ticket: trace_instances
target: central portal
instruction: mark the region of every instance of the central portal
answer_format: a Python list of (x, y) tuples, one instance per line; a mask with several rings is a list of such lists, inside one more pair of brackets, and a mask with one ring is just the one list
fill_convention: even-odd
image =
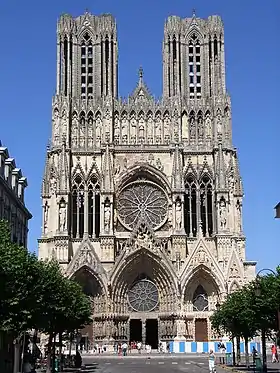
[(142, 342), (142, 323), (141, 319), (131, 319), (130, 322), (130, 342)]
[(146, 344), (151, 346), (152, 349), (158, 349), (158, 320), (156, 319), (147, 319), (146, 322)]

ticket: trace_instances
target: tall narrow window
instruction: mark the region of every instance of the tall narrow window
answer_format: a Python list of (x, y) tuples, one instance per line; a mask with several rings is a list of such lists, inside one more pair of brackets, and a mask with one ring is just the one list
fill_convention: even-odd
[(208, 61), (209, 65), (208, 67), (209, 69), (209, 82), (210, 96), (212, 96), (212, 47), (211, 38), (209, 38), (208, 46), (209, 50), (209, 63)]
[(72, 234), (73, 238), (82, 238), (84, 231), (84, 184), (81, 177), (77, 175), (74, 180), (73, 186), (72, 189)]
[(97, 221), (100, 217), (100, 212), (96, 214), (97, 210), (96, 206), (97, 204), (100, 208), (100, 204), (99, 199), (100, 189), (97, 178), (94, 175), (90, 180), (89, 184), (88, 185), (88, 204), (89, 208), (88, 217), (88, 224), (89, 236), (93, 238), (98, 237), (99, 237), (99, 230), (101, 229), (96, 230), (97, 225), (99, 227), (101, 222)]
[(89, 98), (87, 99), (92, 99), (93, 97), (93, 57), (94, 59), (92, 41), (90, 36), (87, 31), (83, 37), (81, 47), (81, 98), (84, 99)]
[(105, 84), (106, 94), (107, 96), (109, 92), (109, 79), (110, 67), (109, 63), (110, 59), (109, 56), (110, 56), (109, 39), (107, 34), (105, 41), (105, 64), (106, 74), (105, 78), (106, 80)]
[(200, 209), (203, 235), (207, 237), (211, 236), (213, 232), (213, 227), (212, 206), (212, 186), (210, 178), (206, 176), (204, 177), (203, 177), (200, 183)]
[(192, 34), (190, 42), (189, 40), (188, 55), (188, 60), (189, 82), (189, 90), (190, 98), (201, 98), (202, 89), (201, 82), (201, 47), (200, 42), (195, 34)]
[(184, 212), (185, 218), (185, 229), (187, 236), (192, 237), (196, 237), (197, 233), (197, 187), (194, 178), (191, 176), (189, 176), (186, 181), (185, 190), (185, 196), (184, 200), (185, 200), (184, 206), (185, 210)]
[(67, 96), (67, 92), (68, 78), (68, 62), (69, 64), (68, 57), (68, 42), (66, 37), (65, 36), (64, 43), (64, 95)]

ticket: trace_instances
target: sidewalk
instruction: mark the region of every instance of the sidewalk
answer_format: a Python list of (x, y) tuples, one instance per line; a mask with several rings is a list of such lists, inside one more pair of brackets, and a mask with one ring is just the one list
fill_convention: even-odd
[[(231, 366), (217, 365), (224, 368), (223, 369), (234, 372), (242, 373), (253, 372), (259, 372), (251, 365), (249, 369), (244, 365), (234, 366), (236, 367)], [(267, 372), (269, 373), (273, 373), (280, 372), (280, 363), (272, 363), (268, 362), (267, 365)]]

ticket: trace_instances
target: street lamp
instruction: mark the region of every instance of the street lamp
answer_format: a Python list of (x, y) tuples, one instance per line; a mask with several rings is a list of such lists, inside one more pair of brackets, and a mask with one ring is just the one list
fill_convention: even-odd
[[(255, 293), (256, 297), (260, 297), (261, 295), (261, 287), (260, 278), (261, 278), (260, 274), (263, 272), (271, 272), (274, 276), (278, 276), (277, 275), (272, 269), (265, 269), (267, 268), (259, 270), (256, 276)], [(262, 344), (263, 360), (263, 372), (266, 373), (267, 371), (267, 364), (266, 345), (266, 340), (265, 329), (262, 328), (261, 333)], [(277, 327), (279, 330), (279, 324), (280, 326), (279, 319), (280, 314), (279, 312), (279, 308), (277, 314), (278, 319), (278, 323)], [(279, 208), (280, 207), (280, 203), (276, 206), (276, 209), (279, 204)]]

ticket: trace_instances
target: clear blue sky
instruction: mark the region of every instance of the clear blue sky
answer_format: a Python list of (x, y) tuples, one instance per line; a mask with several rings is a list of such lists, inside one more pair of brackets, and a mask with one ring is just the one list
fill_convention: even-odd
[(225, 26), (225, 33), (227, 72), (227, 87), (232, 97), (233, 109), (233, 124), (234, 144), (238, 148), (245, 193), (244, 206), (244, 221), (247, 240), (247, 259), (257, 260), (259, 268), (275, 266), (280, 263), (280, 220), (274, 220), (274, 206), (280, 199), (279, 141), (280, 127), (279, 117), (280, 97), (279, 91), (280, 79), (280, 46), (279, 42), (280, 28), (280, 0), (269, 0), (265, 2), (260, 0), (144, 0), (140, 1), (126, 0), (77, 0), (42, 1), (28, 0), (24, 1), (0, 0), (0, 8), (1, 20), (0, 24), (1, 46), (0, 71), (0, 105), (1, 109), (0, 130), (0, 138), (28, 178), (29, 186), (26, 195), (26, 202), (34, 217), (30, 223), (29, 248), (33, 251), (37, 251), (37, 239), (41, 233), (41, 206), (40, 193), (47, 141), (50, 135), (51, 121), (51, 101), (56, 82), (56, 21), (61, 13), (70, 13), (76, 16), (84, 12), (87, 8), (94, 14), (111, 13), (117, 18), (119, 47), (119, 94), (124, 97), (133, 90), (137, 81), (137, 72), (140, 65), (144, 67), (144, 77), (151, 91), (157, 96), (161, 96), (162, 84), (162, 57), (161, 53), (164, 21), (168, 15), (191, 16), (194, 7), (198, 17), (206, 17), (212, 14), (218, 14), (222, 16)]

